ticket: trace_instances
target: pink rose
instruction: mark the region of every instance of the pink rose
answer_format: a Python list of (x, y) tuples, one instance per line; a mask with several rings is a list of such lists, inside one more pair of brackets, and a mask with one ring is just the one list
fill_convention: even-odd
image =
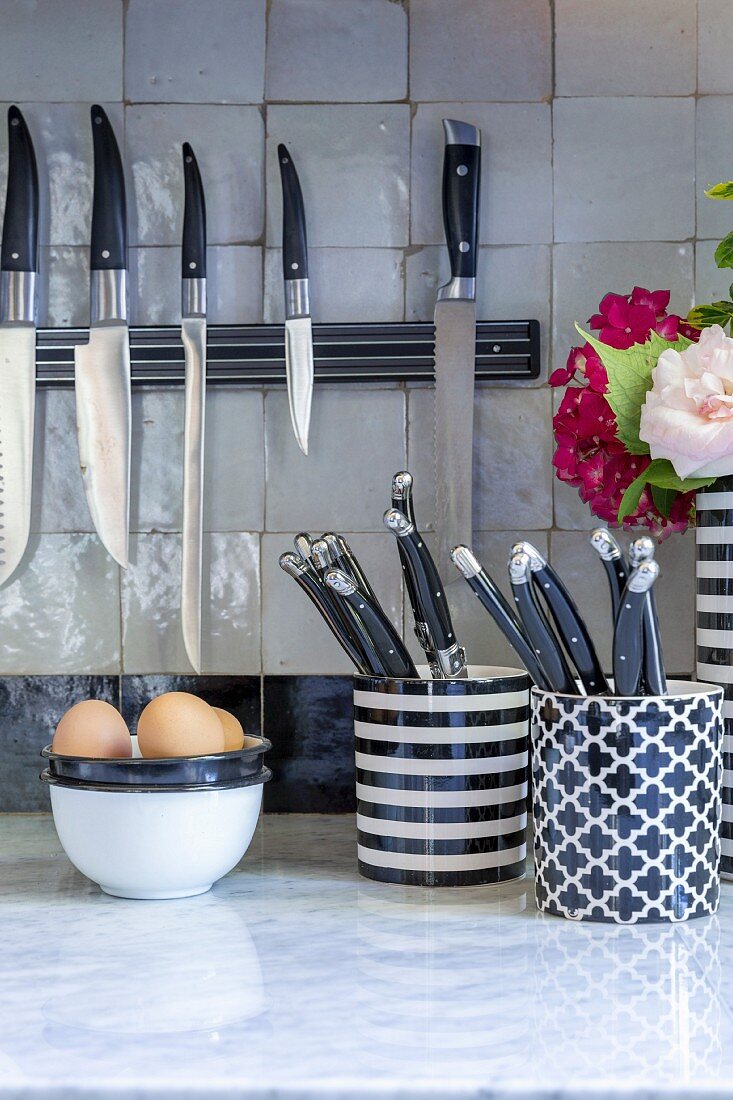
[(649, 444), (652, 459), (669, 459), (680, 478), (721, 476), (733, 473), (733, 339), (726, 336), (720, 326), (715, 325), (702, 331), (698, 342), (681, 352), (670, 349), (662, 353), (652, 373), (653, 385), (641, 410), (640, 439)]

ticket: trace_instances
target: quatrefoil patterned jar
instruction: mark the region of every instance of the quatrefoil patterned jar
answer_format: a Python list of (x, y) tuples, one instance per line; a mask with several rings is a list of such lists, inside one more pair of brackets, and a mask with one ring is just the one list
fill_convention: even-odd
[(707, 684), (672, 681), (664, 697), (582, 697), (532, 690), (532, 749), (535, 879), (536, 900), (539, 910), (572, 919), (621, 923), (676, 922), (717, 912), (720, 886), (720, 828), (722, 809), (722, 688)]

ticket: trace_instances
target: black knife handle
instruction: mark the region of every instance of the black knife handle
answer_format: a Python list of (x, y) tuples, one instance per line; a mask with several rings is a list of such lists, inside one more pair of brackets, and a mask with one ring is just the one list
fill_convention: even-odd
[(524, 631), (511, 608), (489, 575), (484, 570), (474, 577), (466, 578), (467, 582), (483, 606), (491, 616), (499, 629), (517, 654), (536, 685), (544, 690), (550, 690), (550, 684)]
[[(480, 132), (467, 124), (444, 120), (446, 143), (444, 152), (442, 194), (444, 228), (449, 254), (452, 278), (475, 278), (477, 270), (480, 175), (481, 165)], [(459, 134), (463, 131), (477, 135), (472, 143), (455, 143), (450, 140), (455, 133)]]
[(182, 244), (182, 279), (206, 278), (206, 212), (204, 191), (199, 167), (191, 145), (184, 142), (182, 149), (184, 180), (184, 210)]
[(533, 572), (533, 580), (542, 594), (549, 609), (560, 638), (577, 671), (587, 695), (599, 695), (608, 692), (608, 686), (587, 627), (573, 599), (559, 576), (548, 564)]
[(346, 587), (331, 585), (335, 574), (344, 580), (349, 580), (346, 575), (336, 570), (332, 570), (326, 574), (326, 581), (351, 608), (363, 633), (364, 645), (371, 644), (379, 665), (378, 675), (402, 678), (417, 678), (417, 670), (397, 631), (379, 606), (373, 603), (365, 592), (354, 585), (352, 580)]
[(630, 593), (625, 589), (617, 617), (613, 643), (613, 660), (614, 694), (621, 696), (633, 696), (638, 694), (643, 655), (643, 639), (642, 620), (647, 596), (643, 593)]
[(283, 198), (283, 274), (285, 282), (308, 278), (308, 261), (305, 213), (303, 199), (298, 175), (290, 154), (285, 145), (278, 146), (278, 161), (280, 169)]
[(94, 180), (91, 240), (90, 269), (94, 271), (109, 270), (121, 270), (126, 268), (127, 237), (127, 224), (124, 173), (118, 145), (110, 122), (102, 107), (94, 105), (91, 110), (94, 163)]
[[(577, 688), (571, 672), (558, 641), (545, 615), (535, 597), (529, 577), (526, 573), (522, 579), (516, 581), (512, 572), (515, 560), (514, 556), (510, 561), (510, 582), (522, 625), (548, 682), (553, 690), (559, 693), (577, 695)], [(526, 568), (529, 571), (529, 561), (527, 557)]]
[(303, 590), (317, 609), (338, 642), (349, 657), (359, 672), (368, 674), (372, 669), (365, 664), (362, 653), (355, 647), (349, 634), (344, 630), (342, 621), (335, 615), (329, 591), (307, 567), (299, 568), (294, 560), (297, 556), (293, 554), (282, 554), (280, 560), (280, 565), (296, 582)]
[(443, 585), (432, 557), (422, 537), (412, 524), (410, 532), (404, 535), (397, 535), (400, 545), (404, 548), (407, 565), (412, 578), (414, 596), (421, 611), (420, 620), (426, 623), (435, 651), (448, 651), (457, 642)]
[(643, 635), (643, 679), (646, 689), (650, 695), (665, 695), (667, 691), (667, 685), (661, 637), (655, 596), (653, 590), (648, 592), (642, 617)]
[(36, 160), (31, 136), (21, 111), (14, 105), (8, 109), (8, 173), (5, 210), (0, 251), (0, 268), (4, 271), (37, 271), (39, 190)]

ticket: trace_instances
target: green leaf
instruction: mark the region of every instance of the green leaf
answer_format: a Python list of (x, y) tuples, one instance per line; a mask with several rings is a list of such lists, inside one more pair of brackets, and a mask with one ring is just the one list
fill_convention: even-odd
[(716, 324), (723, 327), (730, 322), (733, 315), (733, 302), (721, 301), (710, 304), (695, 306), (688, 315), (687, 320), (693, 327), (702, 329)]
[(640, 499), (647, 483), (645, 470), (642, 474), (637, 477), (627, 488), (620, 503), (618, 514), (618, 522), (621, 523), (627, 516), (635, 513), (639, 505)]
[(726, 181), (715, 185), (708, 189), (704, 192), (706, 196), (712, 199), (725, 199), (729, 200), (733, 199), (733, 181)]
[(660, 514), (669, 519), (669, 517), (676, 494), (674, 490), (662, 488), (652, 484), (651, 491), (653, 501)]
[(717, 246), (714, 255), (715, 260), (718, 268), (729, 268), (733, 267), (733, 233), (729, 233)]
[(664, 490), (671, 495), (664, 500), (665, 507), (668, 499), (670, 509), (676, 495), (714, 484), (715, 478), (680, 478), (676, 473), (670, 461), (666, 459), (654, 459), (647, 467), (628, 487), (622, 498), (618, 514), (619, 522), (637, 510), (644, 488), (649, 484), (652, 488), (652, 493), (655, 504), (663, 515), (668, 515), (670, 510), (666, 511), (658, 504), (654, 489)]

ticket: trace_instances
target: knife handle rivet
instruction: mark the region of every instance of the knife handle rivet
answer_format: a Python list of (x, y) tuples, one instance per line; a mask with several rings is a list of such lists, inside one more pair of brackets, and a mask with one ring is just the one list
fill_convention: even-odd
[(458, 175), (462, 177), (467, 175), (468, 169), (466, 165), (459, 165), (456, 170)]
[(12, 127), (17, 127), (19, 124), (19, 119), (17, 118), (13, 118), (11, 122)]
[(193, 270), (196, 269), (197, 265), (195, 261), (191, 261), (190, 263), (189, 261), (189, 268)]
[(12, 259), (17, 260), (19, 257), (19, 253), (15, 252), (13, 252), (12, 255)]
[(108, 259), (110, 255), (110, 254), (109, 250), (103, 250), (101, 254), (103, 259)]
[(193, 159), (190, 155), (185, 157), (185, 163), (189, 164), (192, 163), (192, 159)]
[(96, 125), (100, 125), (102, 121), (102, 119), (100, 115), (96, 115), (94, 118), (94, 122)]
[(292, 262), (291, 265), (291, 269), (294, 270), (298, 270), (299, 266), (300, 265), (296, 262)]
[(466, 253), (470, 250), (470, 246), (469, 242), (465, 241), (461, 241), (459, 244), (459, 251), (462, 253)]

